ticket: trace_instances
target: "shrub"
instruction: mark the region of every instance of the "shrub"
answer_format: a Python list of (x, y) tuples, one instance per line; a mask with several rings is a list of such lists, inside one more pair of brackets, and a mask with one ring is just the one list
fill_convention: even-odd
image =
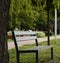
[[(45, 35), (48, 36), (48, 31), (45, 31)], [(49, 32), (49, 35), (52, 36), (53, 34), (53, 32)]]
[(37, 37), (44, 37), (45, 35), (45, 33), (41, 31), (37, 31), (37, 33), (36, 31)]
[(12, 34), (12, 31), (8, 31), (7, 34), (10, 35)]

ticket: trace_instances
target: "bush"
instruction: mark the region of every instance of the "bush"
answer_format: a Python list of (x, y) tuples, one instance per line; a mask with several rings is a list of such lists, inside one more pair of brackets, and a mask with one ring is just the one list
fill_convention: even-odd
[(8, 31), (7, 34), (10, 35), (12, 34), (12, 31)]
[[(45, 35), (48, 36), (48, 31), (45, 31)], [(53, 34), (53, 32), (49, 32), (49, 35), (52, 36)]]
[(37, 31), (37, 33), (36, 31), (37, 37), (44, 37), (45, 35), (45, 33), (41, 31)]

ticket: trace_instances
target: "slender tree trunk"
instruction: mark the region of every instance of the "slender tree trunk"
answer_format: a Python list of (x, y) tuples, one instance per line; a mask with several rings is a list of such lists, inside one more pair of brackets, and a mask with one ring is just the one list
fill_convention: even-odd
[(50, 36), (49, 32), (50, 34), (50, 29), (49, 18), (49, 8), (47, 11), (47, 23), (48, 31), (47, 29), (48, 33), (48, 45), (50, 45)]
[(10, 1), (8, 0), (0, 0), (0, 62), (3, 63), (8, 63), (8, 58), (9, 60), (8, 56), (8, 52), (7, 41), (7, 25), (8, 17), (9, 7)]

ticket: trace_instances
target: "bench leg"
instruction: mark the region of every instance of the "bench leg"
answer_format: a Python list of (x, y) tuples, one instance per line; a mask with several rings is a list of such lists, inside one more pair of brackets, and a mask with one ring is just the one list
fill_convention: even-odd
[(36, 51), (36, 63), (38, 63), (38, 51)]
[(53, 47), (51, 47), (51, 59), (53, 59)]
[(20, 63), (19, 58), (19, 53), (17, 53), (17, 58), (16, 56), (17, 60), (17, 63)]

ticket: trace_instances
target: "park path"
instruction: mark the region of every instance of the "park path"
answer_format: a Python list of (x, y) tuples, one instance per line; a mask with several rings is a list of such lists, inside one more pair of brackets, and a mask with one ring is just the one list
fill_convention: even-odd
[[(30, 41), (18, 42), (18, 46), (21, 46), (29, 44), (34, 44), (35, 43), (34, 40), (28, 40)], [(12, 42), (8, 42), (8, 50), (9, 50), (15, 47), (14, 44), (13, 40)], [(38, 38), (38, 42), (41, 43), (39, 42), (47, 41), (47, 37), (43, 37), (45, 38)], [(52, 36), (51, 35), (50, 40), (55, 38), (53, 37), (55, 36)], [(58, 39), (59, 37), (60, 39), (60, 36), (55, 37)]]

